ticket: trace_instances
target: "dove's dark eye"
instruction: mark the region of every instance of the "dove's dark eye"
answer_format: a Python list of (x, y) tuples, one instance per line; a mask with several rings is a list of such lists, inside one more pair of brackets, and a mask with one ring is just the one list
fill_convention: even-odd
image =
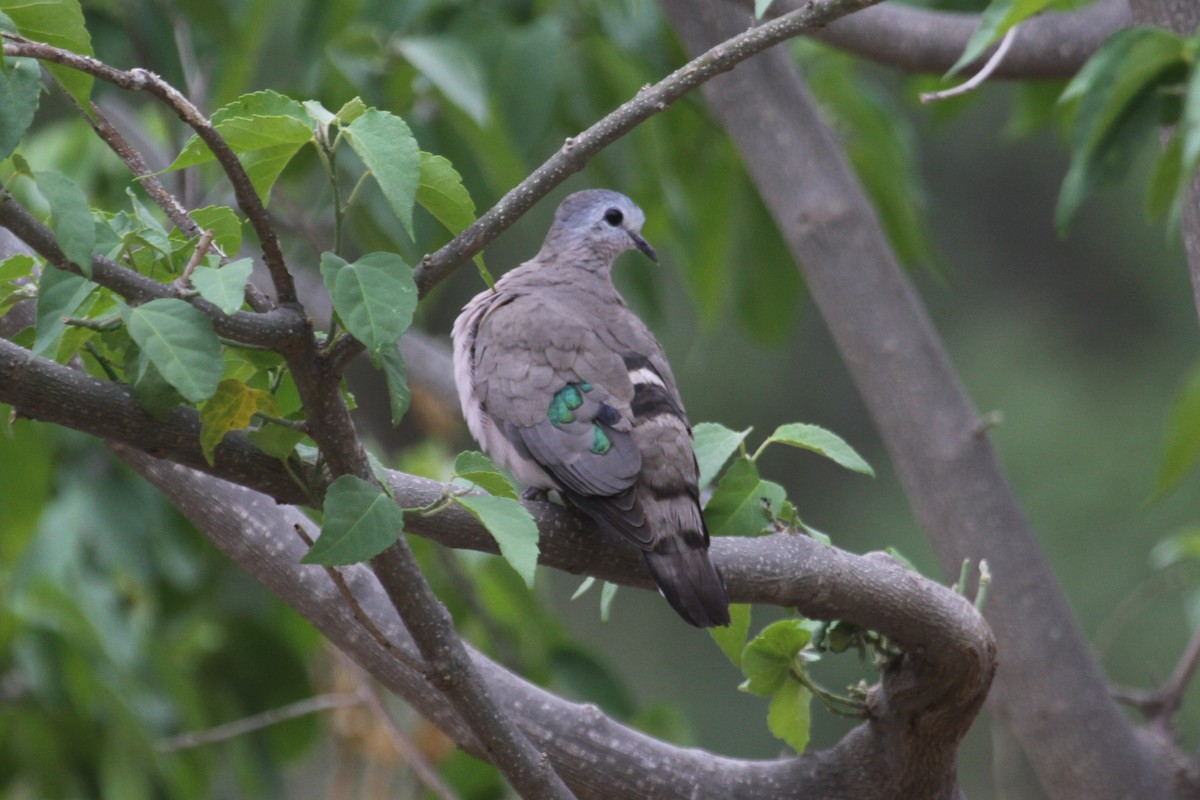
[(611, 226), (615, 227), (620, 225), (623, 220), (623, 214), (619, 209), (611, 208), (604, 213), (604, 220)]

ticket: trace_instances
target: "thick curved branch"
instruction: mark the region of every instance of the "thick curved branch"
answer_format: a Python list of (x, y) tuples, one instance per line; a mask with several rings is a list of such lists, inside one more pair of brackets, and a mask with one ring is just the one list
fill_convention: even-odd
[[(978, 24), (979, 16), (891, 4), (873, 7), (834, 21), (811, 36), (853, 54), (906, 72), (923, 73), (943, 73), (957, 61)], [(1066, 78), (1072, 76), (1109, 35), (1132, 24), (1128, 3), (1124, 0), (1099, 0), (1086, 8), (1073, 12), (1043, 14), (1023, 22), (1020, 33), (993, 77), (1012, 79)], [(775, 0), (769, 13), (784, 13), (801, 5), (800, 0)]]
[(247, 216), (259, 240), (265, 264), (271, 277), (280, 303), (291, 305), (297, 302), (293, 278), (288, 270), (273, 227), (259, 198), (237, 156), (204, 115), (176, 89), (154, 73), (140, 68), (127, 71), (116, 69), (96, 59), (5, 33), (4, 52), (6, 56), (28, 57), (60, 64), (91, 75), (129, 91), (145, 91), (165, 104), (206, 143), (229, 179), (239, 206)]
[[(11, 405), (24, 417), (58, 424), (114, 442), (119, 442), (237, 482), (252, 485), (282, 502), (299, 503), (312, 502), (305, 490), (279, 460), (262, 453), (240, 433), (231, 433), (215, 448), (215, 465), (207, 465), (199, 444), (200, 422), (198, 412), (179, 406), (161, 420), (151, 417), (141, 408), (128, 388), (112, 382), (95, 379), (78, 370), (39, 358), (30, 358), (29, 351), (0, 338), (0, 401)], [(303, 464), (294, 461), (292, 468), (305, 482), (313, 482)]]
[[(969, 603), (949, 590), (906, 570), (885, 556), (859, 557), (822, 545), (804, 536), (780, 534), (756, 539), (720, 539), (712, 549), (736, 599), (794, 605), (813, 618), (850, 620), (879, 629), (909, 649), (909, 654), (885, 676), (884, 687), (874, 695), (877, 719), (861, 726), (833, 750), (777, 761), (742, 761), (665, 744), (616, 723), (591, 706), (570, 703), (540, 690), (474, 652), (471, 658), (504, 709), (581, 798), (872, 798), (938, 797), (918, 785), (931, 762), (913, 758), (909, 775), (891, 773), (881, 758), (893, 748), (905, 749), (944, 713), (966, 721), (982, 701), (995, 660), (990, 632)], [(295, 607), (343, 651), (474, 753), (481, 748), (459, 716), (424, 677), (393, 656), (360, 626), (323, 569), (298, 564), (306, 546), (290, 531), (293, 524), (309, 525), (303, 516), (255, 493), (124, 448), (118, 452), (153, 482), (231, 558)], [(597, 549), (594, 529), (564, 509), (533, 503), (543, 530), (543, 558), (582, 564), (602, 559), (600, 574), (650, 587), (635, 548), (616, 542)], [(393, 645), (414, 656), (416, 649), (367, 570), (357, 566), (342, 571), (358, 602)], [(467, 512), (450, 512), (413, 525), (413, 531), (450, 543), (495, 552), (494, 541)], [(396, 485), (411, 502), (442, 488), (438, 483), (397, 475)]]
[[(807, 285), (886, 444), (914, 510), (947, 574), (957, 574), (963, 559), (988, 559), (994, 579), (986, 608), (1003, 656), (992, 697), (997, 710), (1021, 741), (1041, 780), (1054, 797), (1158, 799), (1169, 796), (1165, 779), (1116, 704), (1013, 492), (994, 452), (915, 291), (891, 251), (874, 212), (792, 62), (782, 53), (768, 53), (737, 71), (705, 85), (705, 95), (715, 115), (730, 132), (757, 187), (804, 274)], [(663, 5), (690, 52), (698, 52), (746, 25), (746, 15), (728, 6), (699, 7), (679, 0), (664, 0)]]

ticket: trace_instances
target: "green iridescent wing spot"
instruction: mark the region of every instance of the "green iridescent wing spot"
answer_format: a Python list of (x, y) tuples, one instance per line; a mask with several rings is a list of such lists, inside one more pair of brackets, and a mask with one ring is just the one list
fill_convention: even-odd
[(593, 427), (594, 432), (593, 437), (593, 442), (590, 450), (594, 453), (602, 455), (608, 452), (612, 448), (612, 443), (608, 435), (604, 432), (599, 424), (594, 424)]
[(580, 389), (585, 393), (592, 391), (592, 387), (590, 383), (586, 382), (582, 382), (578, 384), (579, 389)]
[(574, 421), (575, 417), (572, 411), (582, 405), (583, 399), (580, 389), (584, 386), (583, 391), (590, 391), (590, 384), (568, 384), (552, 397), (548, 410), (548, 418), (557, 428)]

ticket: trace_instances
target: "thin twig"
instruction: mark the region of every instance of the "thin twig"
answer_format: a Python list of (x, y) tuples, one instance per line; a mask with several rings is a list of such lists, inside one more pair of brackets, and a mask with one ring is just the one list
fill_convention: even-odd
[(1016, 37), (1020, 24), (1016, 24), (1008, 30), (996, 50), (979, 72), (960, 85), (936, 92), (922, 93), (918, 96), (922, 103), (928, 103), (945, 99), (967, 93), (975, 89), (991, 76), (1003, 61)]
[[(297, 310), (280, 308), (260, 313), (240, 311), (226, 316), (214, 305), (196, 296), (187, 300), (211, 320), (215, 331), (221, 336), (241, 343), (275, 349), (296, 338), (304, 329), (304, 320)], [(54, 266), (68, 272), (82, 274), (81, 270), (64, 255), (52, 231), (23, 208), (10, 194), (0, 192), (0, 224)], [(152, 279), (99, 254), (93, 254), (91, 280), (109, 289), (136, 305), (154, 299), (179, 296), (178, 288)]]
[(437, 560), (445, 572), (456, 595), (465, 601), (475, 618), (481, 625), (496, 651), (499, 662), (511, 669), (519, 671), (521, 661), (518, 651), (506, 633), (484, 606), (472, 582), (465, 572), (455, 553), (450, 549), (438, 546), (434, 548)]
[(239, 206), (248, 218), (259, 239), (264, 259), (280, 302), (289, 305), (298, 303), (294, 281), (288, 270), (274, 230), (270, 224), (264, 207), (237, 156), (205, 116), (180, 92), (156, 74), (145, 69), (120, 70), (96, 59), (10, 34), (2, 34), (4, 40), (4, 54), (8, 56), (29, 57), (60, 64), (85, 73), (130, 91), (144, 91), (159, 99), (176, 113), (210, 149), (229, 179)]
[(411, 768), (420, 782), (442, 800), (458, 800), (457, 795), (441, 778), (419, 749), (400, 728), (384, 705), (371, 681), (369, 674), (340, 650), (334, 650), (337, 656), (347, 671), (355, 675), (358, 680), (356, 693), (364, 705), (373, 712), (385, 729), (394, 748)]
[(283, 722), (313, 713), (363, 704), (363, 699), (356, 693), (340, 693), (315, 696), (210, 729), (180, 735), (159, 741), (155, 749), (164, 753), (174, 752), (223, 741)]
[(650, 117), (665, 110), (678, 99), (717, 75), (728, 71), (741, 62), (781, 42), (820, 28), (835, 19), (876, 4), (880, 0), (811, 0), (801, 8), (771, 21), (751, 28), (698, 56), (654, 85), (645, 87), (635, 96), (576, 136), (568, 138), (560, 149), (528, 177), (511, 190), (487, 212), (442, 248), (424, 258), (414, 273), (421, 296), (496, 238), (542, 198), (571, 175), (582, 170), (592, 157)]
[(213, 243), (215, 233), (211, 230), (201, 232), (200, 238), (194, 251), (183, 271), (178, 281), (182, 286), (186, 286), (190, 285), (190, 279), (192, 274), (204, 259)]
[[(403, 650), (395, 646), (372, 621), (350, 590), (339, 570), (325, 565), (324, 569), (351, 610), (357, 621), (379, 645), (400, 661), (416, 671), (423, 673), (427, 672), (425, 665), (410, 656)], [(300, 524), (295, 524), (293, 529), (297, 536), (311, 548), (314, 541)]]

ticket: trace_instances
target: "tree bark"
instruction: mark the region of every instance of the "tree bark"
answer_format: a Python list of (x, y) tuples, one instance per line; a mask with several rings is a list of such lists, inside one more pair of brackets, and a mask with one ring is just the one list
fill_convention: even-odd
[[(1053, 797), (1152, 800), (1169, 796), (1169, 782), (1109, 694), (1105, 680), (999, 464), (982, 423), (965, 394), (917, 295), (893, 256), (876, 217), (792, 62), (777, 48), (704, 85), (707, 103), (737, 144), (752, 177), (803, 272), (808, 287), (885, 442), (918, 519), (932, 543), (945, 573), (955, 575), (964, 559), (988, 559), (994, 579), (985, 613), (996, 634), (1001, 654), (992, 705), (1021, 742), (1042, 783)], [(689, 52), (697, 52), (751, 23), (746, 13), (722, 5), (666, 0), (661, 3)]]

